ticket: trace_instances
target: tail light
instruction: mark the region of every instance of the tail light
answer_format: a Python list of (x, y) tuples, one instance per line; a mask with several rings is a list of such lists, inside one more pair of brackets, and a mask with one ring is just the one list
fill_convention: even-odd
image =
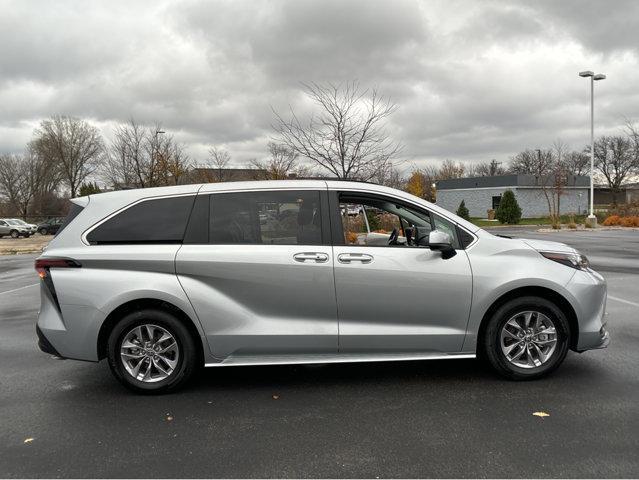
[(40, 258), (35, 260), (35, 269), (42, 280), (50, 296), (58, 311), (61, 311), (60, 305), (50, 272), (50, 268), (77, 268), (82, 267), (80, 263), (74, 260), (65, 258)]
[(49, 275), (49, 268), (78, 268), (82, 265), (76, 261), (71, 259), (59, 258), (40, 258), (35, 260), (35, 269), (41, 279), (46, 279)]

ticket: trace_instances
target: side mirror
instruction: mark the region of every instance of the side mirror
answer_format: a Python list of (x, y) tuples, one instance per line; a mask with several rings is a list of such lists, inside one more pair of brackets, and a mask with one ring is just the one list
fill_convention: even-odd
[(456, 251), (453, 246), (453, 242), (452, 237), (448, 233), (438, 230), (432, 230), (428, 237), (428, 246), (431, 250), (436, 251), (441, 251), (443, 259), (447, 259), (452, 257), (456, 255)]
[(421, 247), (429, 247), (429, 231), (424, 227), (418, 227), (414, 226), (412, 230), (413, 230), (412, 235), (414, 235), (414, 245)]

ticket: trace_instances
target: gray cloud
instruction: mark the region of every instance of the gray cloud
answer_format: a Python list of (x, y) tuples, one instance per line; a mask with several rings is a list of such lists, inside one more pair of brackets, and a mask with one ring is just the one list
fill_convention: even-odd
[(238, 164), (263, 154), (271, 133), (272, 107), (285, 113), (289, 106), (307, 114), (311, 108), (301, 92), (301, 82), (345, 82), (353, 79), (390, 97), (400, 106), (388, 128), (406, 146), (404, 153), (407, 164), (450, 159), (463, 160), (505, 159), (522, 148), (549, 145), (558, 137), (579, 149), (587, 140), (588, 84), (576, 74), (586, 68), (607, 73), (609, 78), (597, 86), (597, 131), (616, 132), (626, 116), (639, 120), (639, 4), (634, 1), (605, 2), (565, 1), (526, 2), (315, 0), (160, 1), (91, 3), (67, 0), (48, 2), (0, 0), (0, 135), (0, 151), (17, 151), (23, 146), (40, 119), (58, 113), (91, 118), (109, 138), (114, 124), (132, 118), (148, 123), (158, 121), (187, 146), (194, 158), (204, 158), (209, 143), (225, 144)]

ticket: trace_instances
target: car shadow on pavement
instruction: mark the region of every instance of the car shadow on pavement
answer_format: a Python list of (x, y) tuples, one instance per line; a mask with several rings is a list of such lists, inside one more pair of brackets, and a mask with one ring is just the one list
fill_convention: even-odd
[[(522, 382), (513, 382), (498, 376), (481, 360), (441, 360), (292, 365), (219, 367), (203, 368), (186, 387), (172, 395), (209, 395), (214, 392), (227, 395), (272, 392), (287, 390), (307, 393), (332, 391), (336, 392), (397, 389), (426, 388), (433, 392), (451, 390), (468, 393), (479, 392), (497, 388), (501, 391), (530, 391), (553, 384), (559, 389), (577, 387), (594, 378), (606, 375), (604, 365), (584, 359), (572, 353), (563, 365), (550, 376), (537, 380)], [(113, 379), (105, 361), (98, 364), (74, 363), (62, 363), (74, 367), (67, 377), (73, 382), (75, 394), (83, 390), (91, 396), (119, 396), (132, 394)], [(72, 390), (61, 388), (59, 393), (63, 395), (73, 394)]]

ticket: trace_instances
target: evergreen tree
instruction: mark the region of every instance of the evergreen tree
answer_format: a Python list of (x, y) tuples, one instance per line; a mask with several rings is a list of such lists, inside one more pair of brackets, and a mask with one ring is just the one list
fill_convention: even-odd
[(465, 207), (465, 202), (466, 201), (462, 200), (456, 212), (457, 215), (462, 218), (466, 220), (470, 220), (469, 212), (466, 206)]
[(92, 182), (88, 182), (90, 183), (83, 183), (80, 187), (79, 192), (79, 196), (86, 196), (88, 195), (101, 193), (101, 190), (97, 184), (98, 183)]
[(501, 224), (517, 224), (521, 219), (521, 209), (512, 190), (506, 190), (503, 194), (498, 208), (494, 214)]

